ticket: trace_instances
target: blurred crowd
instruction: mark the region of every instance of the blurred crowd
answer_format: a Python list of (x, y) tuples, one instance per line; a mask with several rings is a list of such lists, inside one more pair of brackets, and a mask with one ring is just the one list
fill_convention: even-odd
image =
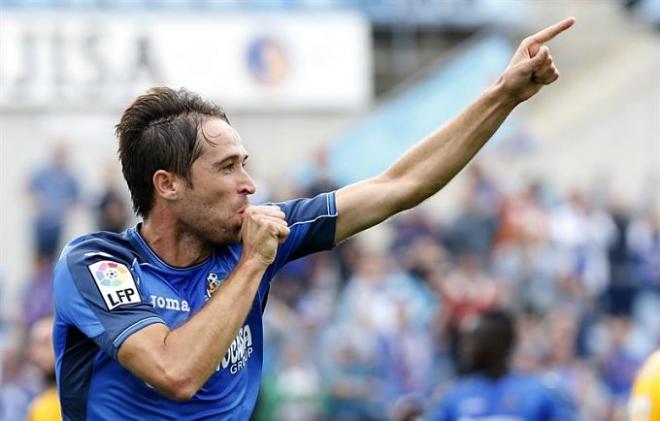
[[(460, 210), (450, 218), (435, 218), (429, 205), (413, 210), (338, 246), (335, 250), (292, 263), (274, 281), (266, 314), (265, 375), (258, 411), (261, 419), (301, 420), (316, 419), (366, 420), (374, 419), (406, 419), (406, 414), (422, 413), (432, 419), (436, 407), (461, 373), (461, 339), (481, 313), (497, 308), (512, 310), (517, 324), (517, 345), (512, 358), (512, 371), (532, 374), (559, 394), (579, 420), (624, 420), (630, 388), (640, 364), (660, 343), (660, 217), (647, 200), (627, 205), (600, 186), (589, 191), (574, 190), (564, 197), (542, 179), (512, 189), (474, 164), (462, 176), (468, 180)], [(309, 171), (295, 195), (309, 196), (335, 188), (326, 173)]]
[[(421, 206), (339, 245), (332, 252), (320, 253), (291, 263), (274, 279), (266, 311), (263, 383), (255, 418), (266, 420), (355, 420), (410, 419), (410, 413), (430, 416), (461, 373), (460, 351), (462, 338), (480, 314), (496, 308), (512, 310), (517, 327), (517, 343), (511, 363), (514, 371), (532, 374), (563, 397), (581, 420), (622, 420), (634, 375), (642, 362), (660, 343), (660, 219), (657, 210), (645, 203), (625, 203), (600, 189), (560, 195), (543, 179), (512, 189), (474, 163), (462, 175), (467, 181), (460, 209), (450, 217), (436, 218), (431, 206)], [(65, 144), (55, 147), (51, 160), (26, 177), (32, 211), (33, 269), (25, 284), (20, 324), (4, 325), (0, 378), (0, 419), (21, 420), (34, 413), (54, 391), (52, 348), (47, 350), (52, 312), (52, 268), (63, 243), (67, 216), (75, 206), (94, 213), (97, 229), (121, 231), (134, 221), (119, 176), (109, 171), (103, 189), (89, 201), (81, 192), (81, 182), (69, 161)], [(310, 165), (286, 197), (307, 197), (337, 188), (321, 162)]]

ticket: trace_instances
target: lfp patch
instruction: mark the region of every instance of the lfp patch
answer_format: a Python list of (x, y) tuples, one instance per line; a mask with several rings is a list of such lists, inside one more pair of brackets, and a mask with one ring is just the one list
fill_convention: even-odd
[(120, 263), (105, 260), (100, 261), (88, 266), (109, 311), (117, 307), (128, 304), (142, 302), (132, 274), (126, 266)]

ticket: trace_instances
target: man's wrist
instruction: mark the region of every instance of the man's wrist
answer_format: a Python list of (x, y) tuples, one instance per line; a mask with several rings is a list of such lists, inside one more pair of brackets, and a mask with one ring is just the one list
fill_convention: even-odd
[(512, 110), (523, 101), (519, 99), (517, 95), (510, 89), (505, 86), (504, 77), (500, 77), (495, 83), (488, 88), (486, 94), (495, 101), (497, 106), (505, 107)]
[(267, 269), (271, 262), (268, 262), (263, 258), (257, 255), (242, 255), (238, 263), (236, 268), (244, 272), (249, 276), (262, 274)]

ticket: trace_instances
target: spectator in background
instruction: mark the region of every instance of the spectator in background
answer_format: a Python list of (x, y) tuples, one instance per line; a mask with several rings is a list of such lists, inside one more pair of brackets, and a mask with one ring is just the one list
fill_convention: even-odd
[(31, 177), (29, 183), (29, 191), (31, 198), (34, 215), (34, 233), (36, 252), (38, 256), (53, 260), (58, 252), (62, 234), (66, 221), (67, 215), (79, 200), (80, 191), (79, 184), (69, 167), (68, 150), (65, 143), (61, 142), (54, 146), (48, 163), (36, 171)]
[(443, 304), (441, 317), (444, 333), (449, 345), (449, 352), (456, 368), (459, 369), (459, 357), (460, 341), (466, 329), (471, 326), (479, 315), (499, 304), (502, 295), (499, 286), (492, 277), (483, 270), (478, 256), (471, 254), (460, 255), (457, 267), (445, 278), (441, 281), (440, 288), (441, 300)]
[(468, 190), (464, 198), (462, 211), (452, 223), (446, 239), (448, 248), (455, 254), (470, 254), (478, 256), (484, 263), (488, 257), (498, 228), (497, 212), (499, 204), (499, 195), (494, 185), (482, 172), (476, 165), (471, 168)]
[(493, 310), (481, 315), (473, 329), (464, 335), (461, 350), (461, 359), (466, 370), (466, 374), (445, 397), (437, 411), (431, 415), (431, 419), (441, 421), (472, 419), (519, 419), (529, 421), (555, 420), (568, 421), (574, 419), (572, 409), (552, 390), (543, 385), (540, 381), (530, 376), (509, 372), (509, 361), (516, 342), (513, 317), (503, 311)]
[(121, 232), (127, 228), (130, 218), (128, 205), (118, 185), (119, 178), (115, 171), (114, 167), (108, 166), (105, 171), (104, 176), (104, 186), (97, 207), (97, 221), (98, 229), (102, 231)]
[(313, 356), (305, 352), (308, 347), (304, 342), (304, 338), (293, 337), (284, 342), (282, 357), (280, 361), (279, 375), (275, 381), (278, 399), (275, 419), (290, 421), (308, 421), (320, 419), (322, 398), (322, 387), (320, 374), (312, 362)]
[(32, 276), (27, 280), (26, 287), (23, 293), (23, 310), (22, 315), (27, 326), (30, 326), (42, 318), (53, 314), (54, 306), (52, 297), (53, 285), (52, 281), (53, 277), (53, 269), (54, 265), (52, 260), (45, 256), (36, 256)]
[(10, 340), (10, 344), (2, 344), (0, 356), (0, 420), (24, 420), (27, 414), (29, 405), (33, 398), (39, 393), (40, 387), (39, 382), (27, 361), (25, 349), (25, 334), (22, 330), (15, 337)]
[(30, 330), (29, 335), (29, 350), (30, 358), (35, 365), (39, 368), (43, 379), (43, 390), (31, 403), (28, 416), (28, 421), (56, 421), (61, 420), (59, 399), (57, 393), (55, 374), (55, 357), (52, 345), (52, 335), (53, 321), (52, 317), (46, 317), (35, 323)]
[[(367, 250), (363, 247), (361, 251), (361, 257), (353, 276), (344, 290), (340, 293), (336, 315), (338, 321), (351, 323), (358, 319), (365, 319), (372, 328), (372, 333), (376, 336), (383, 334), (388, 335), (399, 328), (399, 314), (405, 310), (410, 323), (416, 327), (428, 328), (434, 314), (436, 303), (430, 291), (425, 285), (402, 272), (394, 260), (385, 251)], [(366, 245), (369, 233), (356, 240)], [(403, 311), (400, 306), (406, 307)]]
[(383, 380), (383, 388), (382, 395), (385, 400), (390, 403), (403, 396), (410, 396), (416, 393), (426, 395), (431, 391), (433, 378), (431, 374), (434, 367), (433, 340), (426, 327), (411, 317), (410, 310), (404, 301), (395, 301), (395, 323), (392, 329), (379, 335), (379, 350), (378, 354), (379, 365)]
[(609, 344), (606, 348), (605, 353), (600, 359), (600, 375), (607, 390), (611, 397), (612, 411), (625, 407), (624, 403), (628, 401), (635, 374), (643, 358), (637, 356), (631, 346), (631, 321), (626, 317), (619, 316), (609, 318), (606, 323)]
[(542, 361), (547, 351), (547, 333), (542, 319), (542, 315), (535, 312), (530, 307), (517, 315), (516, 325), (517, 341), (516, 350), (513, 356), (511, 365), (514, 370), (525, 373), (537, 373), (541, 371), (542, 367)]
[(477, 207), (481, 213), (495, 217), (501, 200), (500, 190), (491, 175), (477, 162), (468, 167), (469, 177), (468, 181), (470, 190), (475, 200)]
[(656, 346), (660, 346), (660, 319), (657, 314), (660, 307), (660, 214), (659, 209), (648, 209), (640, 214), (630, 225), (627, 240), (630, 251), (631, 267), (631, 275), (635, 282), (638, 289), (634, 306), (634, 314), (640, 327), (644, 330), (649, 341)]
[(330, 151), (326, 145), (322, 145), (313, 150), (312, 161), (301, 163), (295, 168), (293, 176), (296, 187), (303, 197), (313, 197), (320, 193), (335, 190), (339, 187), (333, 178), (330, 168)]
[(423, 282), (430, 287), (435, 288), (439, 288), (443, 278), (452, 268), (449, 254), (445, 247), (430, 235), (423, 236), (419, 235), (409, 243), (405, 249), (401, 248), (398, 254), (402, 268), (413, 278)]
[(630, 257), (633, 263), (633, 275), (640, 286), (660, 292), (660, 213), (656, 210), (650, 209), (644, 212), (631, 223), (627, 237), (628, 246), (630, 250)]
[[(395, 226), (395, 236), (392, 246), (392, 251), (396, 254), (403, 255), (404, 258), (415, 259), (415, 253), (409, 249), (415, 248), (415, 244), (420, 240), (426, 243), (430, 242), (427, 246), (434, 247), (431, 243), (442, 240), (442, 234), (439, 229), (440, 227), (432, 222), (429, 218), (424, 208), (415, 208), (392, 219)], [(426, 276), (419, 274), (422, 279)], [(425, 244), (421, 249), (423, 250), (426, 246)]]
[(500, 244), (507, 244), (511, 242), (515, 242), (521, 239), (532, 241), (543, 240), (547, 238), (549, 229), (549, 216), (547, 210), (542, 206), (541, 199), (542, 184), (535, 183), (528, 186), (519, 192), (508, 195), (502, 200), (502, 205), (500, 215), (500, 221), (496, 241)]
[(542, 204), (542, 183), (531, 184), (521, 191), (507, 196), (503, 201), (500, 224), (496, 242), (492, 251), (492, 271), (497, 278), (505, 281), (513, 295), (511, 305), (520, 309), (525, 308), (540, 312), (548, 311), (555, 303), (558, 298), (554, 286), (554, 280), (557, 275), (558, 260), (548, 240), (549, 232), (549, 214)]
[(547, 346), (547, 359), (543, 364), (546, 368), (542, 376), (545, 383), (559, 390), (574, 401), (579, 409), (580, 419), (589, 420), (601, 420), (606, 419), (609, 408), (604, 403), (608, 402), (608, 396), (602, 383), (586, 360), (579, 357), (577, 353), (577, 348), (580, 311), (576, 308), (559, 302), (554, 310), (546, 316), (545, 332), (548, 340)]
[(612, 220), (612, 235), (608, 245), (607, 252), (609, 264), (609, 282), (608, 287), (605, 293), (606, 301), (606, 308), (610, 314), (628, 316), (631, 314), (637, 286), (632, 277), (629, 242), (627, 238), (629, 232), (630, 218), (627, 210), (619, 199), (611, 200), (609, 210)]
[(382, 386), (376, 354), (377, 347), (373, 332), (374, 328), (368, 320), (360, 319), (336, 328), (334, 332), (329, 332), (326, 341), (330, 345), (324, 348), (328, 362), (325, 371), (325, 377), (329, 387), (329, 411), (330, 419), (345, 421), (366, 421), (383, 419), (386, 414), (383, 401), (379, 399)]
[(550, 227), (551, 237), (558, 249), (562, 263), (561, 268), (565, 278), (574, 280), (581, 294), (588, 300), (599, 295), (607, 288), (609, 281), (609, 262), (607, 258), (607, 250), (614, 238), (615, 232), (614, 222), (608, 213), (596, 207), (588, 201), (582, 192), (576, 190), (570, 196), (567, 202), (553, 211), (550, 217)]

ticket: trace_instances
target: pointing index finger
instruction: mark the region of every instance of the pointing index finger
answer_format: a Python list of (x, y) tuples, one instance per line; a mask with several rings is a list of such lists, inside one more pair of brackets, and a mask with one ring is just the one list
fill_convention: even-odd
[(557, 35), (569, 28), (575, 23), (575, 18), (571, 17), (561, 21), (538, 32), (531, 37), (535, 42), (543, 43), (547, 42), (551, 40)]

